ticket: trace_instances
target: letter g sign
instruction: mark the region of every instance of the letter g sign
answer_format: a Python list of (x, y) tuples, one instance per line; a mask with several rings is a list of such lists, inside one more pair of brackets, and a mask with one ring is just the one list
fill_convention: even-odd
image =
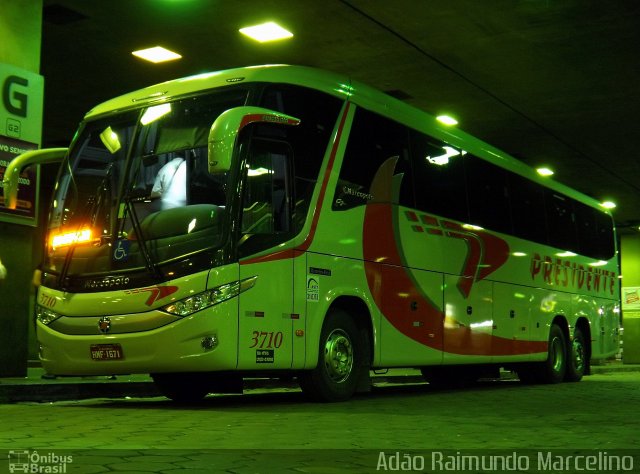
[(28, 96), (24, 93), (15, 91), (15, 86), (22, 86), (27, 87), (29, 83), (27, 79), (12, 75), (5, 79), (2, 89), (2, 98), (4, 106), (9, 113), (26, 118), (27, 114), (27, 108)]

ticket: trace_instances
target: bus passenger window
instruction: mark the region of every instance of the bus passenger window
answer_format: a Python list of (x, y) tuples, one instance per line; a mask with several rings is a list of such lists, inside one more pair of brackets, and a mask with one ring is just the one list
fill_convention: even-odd
[(443, 142), (414, 130), (411, 135), (411, 153), (415, 180), (416, 206), (419, 210), (432, 213), (440, 216), (468, 223), (469, 218), (463, 161), (464, 157), (462, 151)]
[(393, 175), (399, 186), (394, 185), (397, 195), (391, 197), (392, 203), (414, 208), (414, 200), (411, 179), (411, 167), (408, 150), (408, 129), (400, 124), (363, 109), (359, 108), (356, 113), (351, 130), (333, 201), (333, 210), (345, 210), (366, 204), (370, 201), (378, 201), (378, 196), (374, 196), (370, 187), (376, 174), (382, 165), (390, 159), (397, 158)]
[(549, 244), (559, 249), (569, 251), (578, 252), (576, 238), (576, 226), (572, 203), (572, 200), (568, 197), (550, 190), (545, 190), (547, 220), (549, 227)]
[(597, 250), (591, 256), (598, 259), (607, 260), (613, 258), (615, 251), (614, 240), (614, 223), (612, 218), (608, 215), (602, 212), (596, 212), (597, 242)]
[(545, 211), (544, 188), (533, 181), (514, 173), (508, 174), (508, 182), (509, 200), (514, 233), (516, 237), (529, 240), (543, 244), (547, 244), (547, 224)]
[(465, 171), (469, 201), (470, 223), (488, 229), (508, 234), (512, 233), (512, 226), (507, 191), (507, 178), (505, 170), (482, 159), (467, 153), (465, 159)]

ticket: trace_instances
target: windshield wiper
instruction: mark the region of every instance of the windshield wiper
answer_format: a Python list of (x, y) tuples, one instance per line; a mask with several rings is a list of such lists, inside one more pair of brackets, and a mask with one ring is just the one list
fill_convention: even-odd
[(158, 279), (163, 279), (164, 276), (160, 269), (153, 259), (147, 247), (140, 223), (133, 202), (135, 198), (127, 195), (123, 197), (123, 202), (125, 205), (125, 210), (122, 222), (126, 221), (127, 214), (131, 215), (131, 220), (136, 238), (138, 242), (139, 248), (144, 258), (146, 267), (153, 276)]

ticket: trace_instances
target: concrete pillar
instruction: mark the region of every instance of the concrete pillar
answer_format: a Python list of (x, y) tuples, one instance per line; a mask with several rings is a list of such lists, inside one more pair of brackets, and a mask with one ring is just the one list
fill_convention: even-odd
[[(31, 281), (32, 273), (39, 259), (41, 230), (36, 227), (0, 222), (0, 256), (8, 271), (7, 279), (0, 286), (0, 376), (25, 376), (29, 354), (29, 327), (32, 323), (32, 292)], [(20, 68), (35, 73), (39, 73), (42, 23), (42, 0), (0, 0), (0, 63)]]
[[(625, 288), (640, 288), (640, 234), (634, 235), (622, 236), (621, 241), (621, 267), (623, 294), (622, 292), (624, 334), (623, 339), (623, 362), (626, 364), (640, 364), (640, 302), (635, 303), (630, 296), (632, 292), (628, 291), (625, 296)], [(635, 289), (635, 294), (640, 293)]]

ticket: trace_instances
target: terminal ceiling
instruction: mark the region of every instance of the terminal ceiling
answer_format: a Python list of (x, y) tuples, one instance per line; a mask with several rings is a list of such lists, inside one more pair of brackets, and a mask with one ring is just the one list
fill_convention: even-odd
[[(322, 0), (120, 0), (98, 1), (74, 0), (44, 0), (41, 72), (45, 78), (44, 146), (58, 146), (68, 143), (84, 113), (102, 100), (155, 83), (202, 72), (256, 64), (286, 63), (312, 66), (347, 74), (435, 115), (446, 111), (458, 117), (461, 128), (533, 166), (548, 165), (556, 171), (554, 178), (600, 200), (612, 200), (619, 205), (613, 212), (621, 233), (637, 232), (640, 225), (640, 157), (637, 148), (640, 138), (640, 2), (633, 0), (606, 2), (599, 0)], [(294, 38), (261, 45), (238, 33), (238, 28), (274, 20), (294, 34)], [(156, 65), (132, 57), (131, 51), (159, 45), (181, 53), (183, 59)]]

